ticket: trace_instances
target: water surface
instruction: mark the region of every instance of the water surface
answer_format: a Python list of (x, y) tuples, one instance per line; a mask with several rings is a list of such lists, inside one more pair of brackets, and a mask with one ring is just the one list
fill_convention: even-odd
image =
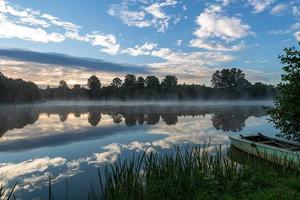
[(167, 152), (175, 146), (191, 146), (195, 144), (200, 145), (210, 141), (211, 149), (221, 144), (225, 150), (230, 144), (228, 135), (247, 134), (261, 132), (268, 135), (274, 135), (278, 132), (268, 120), (269, 117), (266, 112), (266, 106), (270, 106), (270, 102), (219, 102), (201, 103), (193, 102), (170, 103), (163, 102), (121, 104), (117, 102), (112, 103), (82, 102), (51, 102), (38, 104), (11, 106), (0, 106), (0, 184), (12, 184), (18, 179), (17, 194), (25, 199), (43, 199), (47, 197), (48, 181), (50, 176), (53, 183), (54, 194), (57, 199), (63, 198), (65, 194), (65, 182), (67, 178), (71, 193), (71, 199), (85, 199), (91, 183), (96, 183), (96, 177), (97, 169), (103, 170), (104, 164), (145, 152), (158, 151), (162, 153)]

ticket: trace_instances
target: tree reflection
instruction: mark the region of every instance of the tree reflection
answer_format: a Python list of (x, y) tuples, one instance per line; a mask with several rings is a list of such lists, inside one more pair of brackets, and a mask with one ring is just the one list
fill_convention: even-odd
[(123, 120), (123, 118), (121, 114), (114, 114), (113, 116), (112, 114), (113, 123), (118, 124), (122, 122)]
[(160, 115), (157, 113), (148, 113), (145, 118), (146, 123), (149, 125), (154, 125), (158, 123), (160, 119)]
[(220, 110), (218, 110), (212, 113), (212, 120), (211, 118), (214, 127), (218, 130), (228, 131), (237, 132), (241, 131), (245, 126), (245, 121), (251, 116), (260, 117), (264, 115), (266, 115), (266, 111), (262, 108), (258, 107), (248, 107), (244, 106), (246, 107), (232, 107)]
[(25, 107), (19, 108), (12, 106), (7, 106), (5, 107), (1, 107), (0, 110), (0, 137), (1, 137), (9, 130), (11, 130), (17, 128), (22, 128), (29, 124), (33, 124), (38, 120), (39, 116), (39, 114), (33, 111), (32, 107)]
[(59, 112), (59, 117), (61, 122), (65, 122), (68, 118), (68, 113), (64, 112), (60, 113)]
[(94, 127), (98, 125), (101, 119), (101, 112), (94, 111), (90, 111), (89, 114), (88, 119), (88, 121), (92, 127), (93, 125)]
[(38, 119), (40, 114), (44, 113), (48, 115), (58, 115), (61, 122), (66, 122), (70, 113), (74, 114), (75, 118), (83, 118), (88, 112), (88, 121), (91, 126), (97, 126), (101, 119), (101, 112), (111, 117), (111, 123), (119, 124), (124, 121), (126, 126), (131, 127), (135, 126), (138, 124), (154, 125), (160, 122), (160, 117), (166, 125), (176, 125), (180, 116), (200, 116), (211, 115), (212, 124), (217, 130), (237, 132), (242, 130), (245, 126), (245, 122), (250, 116), (259, 117), (266, 115), (266, 110), (259, 106), (250, 106), (202, 107), (175, 107), (177, 106), (169, 107), (154, 107), (156, 106), (149, 107), (145, 106), (133, 107), (108, 107), (86, 106), (67, 106), (63, 107), (59, 106), (43, 106), (39, 107), (21, 106), (2, 106), (0, 109), (0, 137), (7, 131), (16, 128), (22, 128), (27, 125), (35, 123)]
[(124, 113), (123, 116), (125, 120), (125, 123), (127, 127), (132, 127), (136, 125), (137, 123), (137, 116), (133, 114), (135, 113)]
[(138, 116), (138, 122), (140, 125), (144, 124), (145, 118), (145, 114), (143, 113), (139, 113)]
[(177, 114), (171, 113), (163, 113), (165, 114), (161, 114), (162, 119), (166, 122), (167, 125), (174, 125), (178, 122), (178, 118)]

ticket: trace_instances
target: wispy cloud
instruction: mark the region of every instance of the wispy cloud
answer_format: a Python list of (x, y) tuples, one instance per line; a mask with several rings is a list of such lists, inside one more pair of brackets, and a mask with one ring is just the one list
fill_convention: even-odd
[[(159, 2), (151, 3), (147, 1), (133, 1), (124, 0), (119, 4), (115, 4), (111, 5), (107, 12), (108, 14), (121, 20), (125, 24), (129, 26), (133, 26), (141, 28), (144, 27), (151, 27), (155, 28), (159, 32), (164, 32), (169, 28), (170, 22), (174, 17), (174, 21), (178, 21), (178, 17), (176, 17), (166, 13), (163, 9), (167, 7), (175, 6), (178, 2), (175, 0), (166, 0)], [(143, 3), (136, 8), (137, 3)]]
[(254, 11), (252, 12), (257, 13), (258, 13), (262, 12), (273, 3), (277, 0), (248, 0), (249, 4), (253, 7)]
[(278, 15), (285, 11), (288, 7), (288, 5), (283, 3), (279, 4), (278, 3), (275, 7), (274, 6), (270, 12), (270, 14), (277, 15)]
[(0, 38), (17, 38), (25, 40), (34, 42), (47, 43), (53, 42), (57, 43), (62, 42), (68, 39), (73, 40), (90, 43), (91, 45), (100, 47), (100, 51), (108, 54), (115, 55), (118, 53), (120, 47), (115, 36), (111, 34), (101, 33), (96, 31), (85, 35), (80, 34), (81, 29), (82, 27), (71, 22), (65, 21), (59, 18), (46, 13), (42, 13), (39, 11), (21, 7), (13, 5), (5, 1), (0, 1)]

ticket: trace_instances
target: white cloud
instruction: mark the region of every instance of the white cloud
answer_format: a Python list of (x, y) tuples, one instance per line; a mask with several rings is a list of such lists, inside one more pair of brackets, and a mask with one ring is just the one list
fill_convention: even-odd
[[(5, 1), (0, 1), (0, 38), (17, 38), (25, 40), (34, 42), (47, 43), (53, 42), (57, 43), (65, 41), (67, 39), (75, 40), (83, 42), (87, 42), (93, 45), (103, 47), (99, 50), (105, 53), (114, 55), (118, 53), (120, 48), (120, 44), (118, 44), (115, 36), (111, 34), (107, 34), (96, 32), (90, 33), (92, 34), (82, 35), (80, 34), (81, 26), (75, 24), (67, 21), (64, 21), (59, 18), (46, 13), (42, 13), (28, 8), (23, 8), (16, 6), (10, 4)], [(57, 30), (54, 33), (53, 30)]]
[(296, 7), (298, 6), (293, 6), (292, 9), (292, 13), (295, 17), (299, 17), (300, 15), (300, 6)]
[(100, 51), (113, 55), (116, 55), (119, 51), (120, 50), (120, 46), (117, 42), (117, 40), (115, 36), (111, 34), (105, 34), (97, 32), (93, 32), (95, 33), (89, 34), (88, 33), (87, 38), (89, 38), (92, 45), (96, 46), (100, 46), (103, 47)]
[[(177, 0), (165, 0), (161, 2), (151, 3), (147, 1), (142, 1), (143, 5), (136, 6), (137, 3), (140, 3), (140, 1), (124, 1), (120, 4), (115, 4), (110, 7), (107, 12), (112, 16), (117, 18), (121, 20), (125, 24), (129, 26), (133, 26), (141, 28), (144, 27), (153, 27), (159, 32), (165, 32), (169, 28), (170, 20), (174, 17), (174, 24), (179, 21), (178, 17), (172, 16), (166, 13), (163, 8), (177, 5)], [(132, 3), (136, 7), (131, 8)]]
[(180, 40), (177, 40), (175, 44), (178, 46), (181, 46), (183, 41), (184, 40), (178, 39)]
[(0, 176), (1, 178), (0, 185), (3, 184), (7, 183), (7, 181), (18, 178), (18, 177), (22, 176), (36, 172), (42, 172), (46, 170), (50, 167), (55, 167), (64, 165), (67, 161), (63, 158), (59, 157), (53, 158), (45, 157), (43, 158), (39, 158), (18, 163), (0, 163)]
[[(23, 79), (27, 81), (32, 81), (39, 85), (45, 86), (50, 85), (57, 85), (59, 80), (63, 77), (66, 82), (70, 85), (77, 84), (86, 85), (87, 80), (90, 76), (94, 74), (99, 77), (101, 77), (101, 83), (105, 85), (110, 84), (112, 79), (116, 77), (120, 77), (124, 75), (123, 72), (108, 72), (95, 69), (91, 69), (83, 67), (75, 66), (70, 67), (66, 66), (49, 64), (43, 64), (31, 62), (16, 61), (2, 58), (0, 61), (0, 71), (7, 76), (15, 79), (19, 78)], [(47, 79), (44, 78), (47, 77)]]
[(0, 37), (3, 38), (17, 38), (30, 41), (45, 43), (54, 42), (61, 42), (65, 40), (65, 36), (59, 33), (48, 33), (44, 30), (40, 28), (33, 28), (21, 25), (17, 25), (13, 23), (10, 22), (0, 21)]
[(282, 3), (283, 4), (279, 4), (274, 7), (270, 12), (270, 14), (277, 15), (281, 13), (286, 10), (288, 6), (286, 4)]
[(215, 69), (216, 64), (232, 61), (235, 58), (230, 55), (225, 54), (220, 52), (175, 52), (170, 49), (166, 48), (161, 48), (153, 51), (151, 55), (164, 60), (163, 62), (158, 62), (149, 64), (151, 70), (156, 74), (163, 76), (169, 74), (172, 70), (172, 74), (176, 75), (182, 82), (191, 83), (200, 82), (200, 78), (203, 82), (207, 82)]
[(224, 15), (222, 11), (222, 7), (214, 5), (209, 8), (204, 10), (197, 18), (196, 22), (199, 27), (195, 30), (194, 34), (197, 38), (190, 41), (191, 46), (210, 50), (225, 51), (231, 51), (229, 50), (236, 51), (241, 49), (245, 45), (236, 44), (231, 47), (225, 47), (225, 45), (220, 43), (226, 42), (224, 43), (229, 43), (247, 36), (251, 34), (249, 25), (243, 23), (239, 18), (235, 17), (231, 17)]
[(191, 43), (192, 46), (195, 47), (201, 48), (214, 51), (239, 51), (245, 48), (247, 46), (243, 43), (241, 43), (227, 47), (221, 44), (214, 42), (204, 42), (206, 41), (199, 39), (195, 39), (197, 40), (192, 40)]
[(145, 44), (141, 45), (142, 46), (137, 45), (133, 48), (129, 48), (122, 50), (122, 53), (125, 53), (133, 56), (146, 55), (150, 55), (152, 50), (157, 47), (157, 44), (153, 43), (146, 42)]
[(300, 41), (300, 31), (298, 31), (294, 33), (294, 36), (299, 43)]
[(123, 23), (129, 26), (134, 26), (142, 28), (143, 27), (148, 27), (152, 25), (151, 23), (152, 22), (145, 19), (145, 13), (142, 11), (131, 11), (127, 9), (129, 8), (125, 6), (113, 5), (112, 5), (108, 11), (107, 11), (109, 15), (113, 16), (120, 19)]
[(258, 13), (262, 12), (269, 6), (276, 1), (274, 0), (248, 0), (249, 4), (254, 8), (254, 13)]

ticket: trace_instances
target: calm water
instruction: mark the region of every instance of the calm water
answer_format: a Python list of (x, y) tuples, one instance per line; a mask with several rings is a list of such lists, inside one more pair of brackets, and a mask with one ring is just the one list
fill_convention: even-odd
[(98, 103), (88, 104), (86, 102), (76, 103), (53, 102), (40, 104), (17, 106), (0, 106), (0, 184), (12, 184), (18, 179), (17, 196), (23, 195), (23, 199), (43, 199), (47, 197), (48, 178), (52, 178), (54, 193), (57, 200), (65, 196), (65, 179), (67, 179), (71, 193), (71, 199), (85, 199), (91, 182), (96, 183), (97, 169), (103, 169), (103, 165), (145, 151), (155, 151), (166, 152), (176, 146), (183, 146), (195, 144), (202, 144), (210, 140), (211, 146), (222, 144), (225, 149), (230, 145), (228, 134), (246, 134), (260, 132), (274, 136), (277, 132), (267, 120), (269, 118), (264, 108), (270, 105), (270, 102), (238, 103), (192, 103), (184, 102), (180, 104), (172, 103), (163, 103), (141, 104), (121, 105), (117, 103), (96, 104)]

